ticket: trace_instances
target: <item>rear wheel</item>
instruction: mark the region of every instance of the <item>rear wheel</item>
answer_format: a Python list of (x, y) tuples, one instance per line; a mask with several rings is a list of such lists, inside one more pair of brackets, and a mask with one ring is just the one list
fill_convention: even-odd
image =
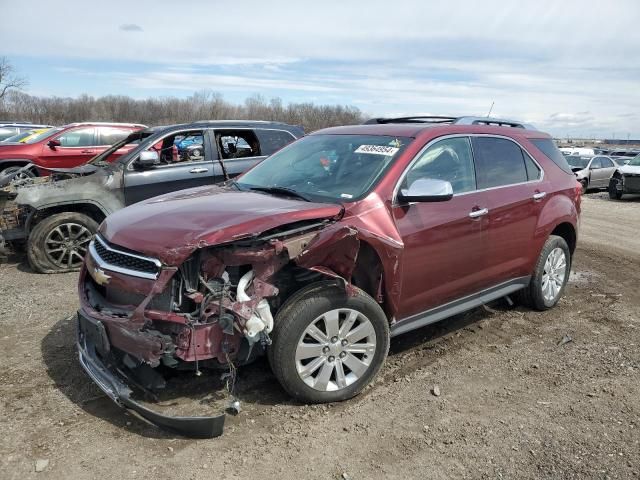
[(306, 403), (320, 403), (346, 400), (360, 393), (376, 376), (386, 357), (389, 346), (389, 330), (386, 316), (376, 301), (358, 288), (355, 296), (347, 295), (343, 289), (331, 283), (322, 282), (307, 287), (290, 299), (278, 313), (272, 335), (273, 342), (269, 350), (269, 360), (275, 375), (286, 391), (299, 401)]
[(525, 305), (538, 310), (546, 310), (555, 306), (561, 297), (569, 277), (571, 261), (571, 253), (566, 242), (562, 237), (551, 235), (545, 243), (536, 264), (534, 272), (529, 285), (519, 293), (519, 300)]
[(29, 236), (27, 248), (28, 259), (31, 266), (35, 271), (42, 273), (53, 273), (77, 270), (81, 266), (89, 244), (98, 227), (98, 223), (85, 214), (74, 212), (66, 212), (53, 215), (43, 220), (36, 225)]
[(587, 193), (588, 187), (588, 181), (585, 179), (584, 179), (580, 181), (582, 188), (582, 194), (583, 194)]

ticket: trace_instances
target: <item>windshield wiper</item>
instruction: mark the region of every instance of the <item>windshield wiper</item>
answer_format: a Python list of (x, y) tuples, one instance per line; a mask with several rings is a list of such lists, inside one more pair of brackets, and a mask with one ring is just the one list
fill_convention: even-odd
[(283, 194), (293, 196), (301, 199), (308, 202), (313, 202), (310, 198), (301, 193), (294, 190), (290, 188), (281, 186), (272, 186), (268, 187), (250, 187), (250, 190), (255, 191), (260, 191), (268, 193)]

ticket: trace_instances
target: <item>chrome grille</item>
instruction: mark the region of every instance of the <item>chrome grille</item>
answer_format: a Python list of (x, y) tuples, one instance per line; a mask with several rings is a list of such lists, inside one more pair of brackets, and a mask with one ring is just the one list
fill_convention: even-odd
[(113, 271), (139, 277), (145, 278), (156, 279), (160, 270), (161, 262), (156, 259), (124, 251), (110, 245), (97, 234), (95, 238), (91, 243), (89, 247), (89, 251), (100, 268), (104, 268)]

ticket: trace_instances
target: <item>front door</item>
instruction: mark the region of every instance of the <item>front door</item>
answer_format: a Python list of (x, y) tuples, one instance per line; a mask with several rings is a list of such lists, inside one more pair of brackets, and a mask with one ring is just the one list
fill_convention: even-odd
[(440, 202), (419, 202), (408, 204), (399, 203), (392, 208), (397, 228), (404, 243), (402, 259), (402, 282), (399, 318), (403, 319), (475, 292), (483, 287), (484, 252), (486, 245), (487, 198), (484, 192), (477, 191), (474, 165), (469, 138), (462, 136), (443, 139), (431, 145), (415, 159), (401, 182), (400, 189), (407, 188), (415, 181), (424, 178), (432, 178), (449, 181), (452, 185), (454, 194), (452, 200)]
[(78, 127), (64, 132), (52, 139), (60, 142), (60, 146), (51, 147), (45, 141), (42, 147), (41, 160), (40, 164), (45, 167), (50, 168), (72, 168), (84, 164), (96, 155), (96, 131), (95, 127)]

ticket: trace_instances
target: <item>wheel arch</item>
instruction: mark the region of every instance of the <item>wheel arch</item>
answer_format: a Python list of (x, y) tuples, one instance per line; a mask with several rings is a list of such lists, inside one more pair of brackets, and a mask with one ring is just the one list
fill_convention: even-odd
[(34, 210), (28, 219), (25, 228), (27, 236), (35, 226), (44, 219), (56, 214), (73, 212), (87, 215), (99, 224), (105, 219), (108, 214), (99, 204), (92, 202), (84, 202), (80, 203), (60, 204), (45, 205)]
[(575, 227), (569, 222), (566, 221), (559, 224), (551, 231), (550, 235), (556, 235), (564, 239), (568, 246), (572, 257), (576, 248), (577, 240), (577, 235)]
[(33, 160), (26, 158), (17, 158), (15, 159), (0, 159), (0, 171), (5, 169), (6, 168), (16, 166), (25, 166), (33, 162), (31, 161)]

